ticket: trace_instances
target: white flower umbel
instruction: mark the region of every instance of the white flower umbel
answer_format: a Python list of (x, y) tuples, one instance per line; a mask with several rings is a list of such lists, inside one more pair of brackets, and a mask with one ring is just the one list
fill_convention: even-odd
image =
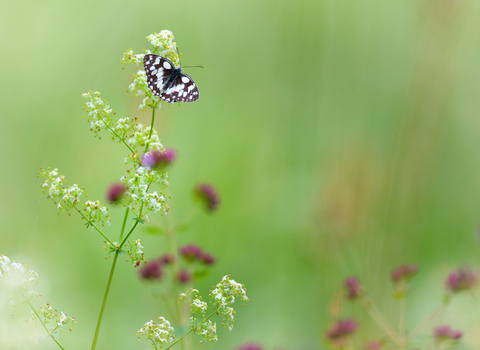
[[(208, 341), (211, 343), (217, 342), (218, 338), (216, 334), (216, 323), (211, 323), (213, 322), (209, 320), (205, 320), (205, 321), (199, 324), (196, 328), (196, 330), (197, 334), (202, 336), (204, 340)], [(200, 341), (201, 344), (204, 341)]]
[(92, 229), (96, 223), (100, 223), (103, 225), (106, 223), (110, 224), (110, 219), (108, 213), (108, 209), (98, 201), (86, 201), (83, 205), (83, 211), (75, 206), (80, 202), (80, 196), (85, 193), (85, 189), (76, 184), (66, 188), (63, 186), (65, 183), (65, 177), (59, 173), (57, 169), (50, 170), (50, 167), (46, 170), (41, 168), (39, 174), (46, 178), (43, 184), (41, 185), (43, 193), (47, 194), (47, 198), (51, 198), (57, 206), (59, 213), (65, 211), (69, 213), (71, 209), (77, 210), (87, 222), (86, 224), (87, 228)]
[(146, 167), (140, 166), (135, 172), (127, 171), (127, 175), (122, 177), (121, 181), (127, 188), (124, 194), (124, 203), (132, 209), (136, 213), (138, 218), (143, 220), (150, 210), (155, 213), (160, 212), (162, 216), (167, 213), (169, 208), (166, 203), (166, 197), (164, 193), (160, 191), (156, 191), (148, 192), (152, 184), (156, 183), (163, 187), (168, 186), (168, 176), (166, 172), (159, 170), (150, 169)]
[(233, 323), (236, 319), (234, 318), (235, 310), (229, 305), (235, 303), (236, 298), (241, 298), (243, 306), (243, 301), (247, 301), (249, 300), (246, 294), (246, 290), (243, 285), (231, 279), (229, 275), (226, 275), (215, 287), (210, 293), (210, 297), (213, 304), (216, 308), (218, 313), (224, 316), (224, 319), (222, 325), (230, 330), (234, 329), (233, 328)]
[(83, 109), (87, 112), (87, 121), (90, 122), (90, 128), (95, 134), (96, 137), (101, 130), (105, 130), (109, 132), (109, 137), (116, 142), (125, 142), (130, 135), (134, 132), (136, 124), (136, 118), (131, 119), (127, 117), (118, 119), (114, 118), (115, 112), (110, 107), (109, 103), (101, 98), (100, 92), (94, 92), (90, 91), (83, 94), (82, 95), (84, 99), (88, 99)]
[(170, 326), (170, 322), (163, 317), (159, 317), (159, 322), (157, 323), (152, 320), (144, 324), (142, 328), (136, 333), (139, 339), (143, 338), (151, 341), (155, 348), (153, 349), (157, 350), (162, 349), (163, 345), (167, 344), (175, 339), (175, 332), (174, 328)]
[(53, 308), (50, 304), (47, 303), (40, 307), (31, 314), (30, 321), (41, 322), (45, 326), (48, 324), (52, 323), (52, 327), (50, 327), (48, 335), (51, 335), (63, 327), (68, 325), (70, 332), (72, 329), (72, 327), (76, 322), (74, 317), (67, 316), (67, 314), (61, 311), (59, 314), (58, 310)]

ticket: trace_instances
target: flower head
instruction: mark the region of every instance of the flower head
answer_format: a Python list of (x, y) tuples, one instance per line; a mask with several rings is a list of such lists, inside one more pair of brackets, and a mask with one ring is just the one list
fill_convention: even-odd
[(120, 201), (122, 198), (126, 190), (126, 188), (123, 184), (119, 183), (113, 183), (108, 190), (107, 195), (107, 199), (108, 199), (110, 203), (114, 203)]
[(143, 156), (142, 163), (145, 167), (152, 169), (158, 169), (162, 170), (169, 165), (175, 160), (176, 156), (176, 151), (173, 149), (167, 149), (163, 151), (154, 150), (147, 153)]
[(137, 333), (138, 338), (145, 338), (149, 340), (154, 344), (155, 348), (161, 348), (163, 344), (169, 343), (175, 339), (175, 332), (174, 328), (170, 326), (170, 322), (163, 317), (159, 317), (159, 322), (157, 323), (152, 320), (144, 324), (143, 326)]
[(192, 262), (202, 257), (203, 253), (201, 248), (194, 244), (189, 244), (179, 248), (179, 252), (182, 257), (188, 262)]
[(453, 293), (456, 292), (473, 288), (477, 284), (478, 280), (478, 272), (467, 268), (461, 268), (456, 271), (452, 272), (448, 277), (445, 283), (447, 290)]
[(216, 259), (215, 258), (212, 254), (204, 252), (203, 251), (200, 258), (201, 262), (207, 265), (211, 265), (215, 264)]
[(352, 318), (347, 319), (343, 319), (338, 320), (330, 326), (326, 333), (326, 337), (335, 347), (340, 348), (344, 346), (348, 341), (351, 335), (357, 331), (358, 327), (358, 322)]
[(175, 257), (171, 254), (167, 254), (169, 253), (163, 255), (157, 260), (163, 265), (167, 265), (173, 263), (175, 261)]
[(190, 271), (189, 271), (185, 269), (182, 269), (178, 271), (177, 276), (178, 283), (185, 284), (191, 281), (192, 277)]
[(361, 286), (359, 281), (357, 277), (353, 276), (352, 276), (345, 279), (344, 284), (348, 292), (348, 298), (350, 299), (354, 299), (360, 296), (361, 294)]
[(391, 277), (394, 282), (398, 282), (402, 280), (408, 281), (409, 280), (418, 273), (418, 265), (414, 264), (410, 264), (408, 265), (403, 265), (396, 268), (391, 272)]
[(145, 264), (140, 271), (140, 275), (143, 279), (147, 280), (151, 280), (160, 279), (163, 273), (162, 265), (158, 260), (154, 260)]
[(199, 184), (194, 190), (194, 194), (198, 201), (202, 203), (204, 206), (210, 213), (216, 210), (218, 207), (220, 200), (215, 188), (211, 185), (207, 184)]
[(455, 341), (459, 340), (462, 336), (462, 332), (457, 330), (453, 330), (449, 325), (440, 325), (433, 330), (433, 335), (436, 340), (440, 342), (448, 340)]

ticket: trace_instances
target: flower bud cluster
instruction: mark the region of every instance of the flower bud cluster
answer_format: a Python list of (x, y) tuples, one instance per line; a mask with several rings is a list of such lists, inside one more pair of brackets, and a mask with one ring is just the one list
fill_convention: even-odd
[(49, 196), (46, 198), (51, 198), (57, 206), (59, 213), (65, 211), (69, 213), (71, 209), (78, 210), (87, 221), (86, 225), (88, 229), (93, 229), (93, 225), (97, 222), (99, 222), (103, 225), (106, 223), (110, 224), (111, 220), (108, 213), (108, 209), (98, 201), (88, 201), (82, 204), (84, 210), (77, 209), (76, 206), (80, 201), (80, 197), (84, 192), (85, 189), (76, 184), (66, 188), (64, 187), (65, 177), (59, 173), (57, 169), (50, 170), (50, 167), (45, 171), (42, 167), (39, 174), (46, 178), (46, 179), (42, 185), (42, 192)]
[(76, 322), (74, 317), (67, 316), (67, 314), (61, 311), (58, 313), (57, 309), (54, 309), (50, 304), (46, 303), (38, 309), (31, 313), (30, 321), (38, 322), (40, 317), (42, 323), (45, 325), (52, 323), (54, 324), (54, 328), (50, 328), (50, 334), (54, 332), (58, 329), (66, 325), (69, 326), (69, 330), (71, 331), (73, 326)]
[(239, 298), (243, 301), (247, 301), (249, 300), (246, 294), (246, 290), (243, 285), (231, 279), (229, 275), (226, 275), (215, 287), (209, 294), (212, 302), (218, 313), (224, 316), (224, 319), (222, 325), (230, 330), (234, 329), (233, 328), (233, 322), (236, 322), (234, 317), (235, 311), (230, 305), (235, 303), (235, 298)]
[(142, 328), (137, 332), (138, 339), (144, 338), (150, 340), (155, 347), (155, 349), (162, 349), (163, 345), (169, 343), (175, 339), (175, 332), (174, 328), (170, 326), (170, 322), (163, 317), (159, 317), (159, 322), (157, 323), (152, 320), (144, 324)]
[(212, 323), (206, 316), (206, 312), (208, 307), (207, 303), (203, 301), (201, 296), (199, 296), (199, 291), (192, 288), (188, 292), (180, 293), (180, 301), (189, 301), (190, 309), (189, 318), (191, 325), (195, 332), (203, 338), (200, 342), (201, 344), (205, 340), (211, 343), (215, 342), (219, 339), (216, 334), (216, 323)]

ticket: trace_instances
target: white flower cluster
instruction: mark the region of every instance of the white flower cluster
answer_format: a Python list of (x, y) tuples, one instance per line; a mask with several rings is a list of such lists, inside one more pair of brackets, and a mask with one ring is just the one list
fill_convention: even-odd
[(176, 42), (173, 41), (174, 37), (173, 33), (168, 30), (162, 30), (159, 34), (155, 33), (147, 36), (147, 40), (154, 46), (154, 53), (158, 53), (160, 55), (169, 59), (176, 67), (180, 67), (180, 60), (178, 55)]
[(144, 325), (137, 333), (138, 338), (145, 338), (151, 341), (154, 345), (156, 349), (162, 349), (163, 345), (172, 341), (175, 339), (175, 332), (174, 328), (170, 326), (170, 322), (163, 317), (159, 317), (159, 322), (157, 323), (152, 320), (144, 324)]
[[(216, 334), (216, 323), (211, 323), (213, 322), (209, 320), (205, 320), (205, 321), (201, 323), (196, 327), (196, 331), (198, 335), (200, 335), (206, 340), (212, 343), (217, 342), (218, 338)], [(201, 344), (204, 341), (200, 341)]]
[(142, 66), (143, 64), (143, 60), (144, 54), (135, 54), (132, 49), (128, 49), (123, 55), (122, 62), (124, 64), (124, 68), (127, 64), (133, 64), (138, 66)]
[(41, 186), (42, 188), (42, 192), (48, 195), (48, 198), (52, 198), (52, 199), (57, 205), (59, 212), (65, 211), (69, 212), (80, 200), (80, 196), (84, 193), (84, 189), (75, 184), (67, 188), (62, 185), (65, 183), (65, 177), (59, 174), (58, 169), (49, 170), (51, 169), (49, 168), (45, 170), (41, 168), (39, 174), (47, 178)]
[(50, 334), (54, 333), (58, 329), (66, 325), (70, 325), (69, 330), (71, 331), (73, 326), (76, 322), (74, 317), (67, 316), (67, 314), (61, 311), (59, 315), (57, 309), (54, 309), (50, 304), (46, 303), (34, 312), (32, 311), (31, 318), (30, 316), (30, 321), (38, 322), (40, 317), (41, 322), (45, 325), (53, 321), (54, 327), (50, 329)]
[(110, 219), (108, 213), (108, 209), (98, 201), (88, 201), (83, 204), (83, 210), (81, 211), (75, 207), (80, 201), (80, 197), (84, 192), (85, 189), (76, 184), (66, 188), (62, 185), (65, 183), (65, 177), (59, 173), (57, 169), (50, 170), (50, 167), (46, 170), (41, 168), (39, 174), (47, 178), (42, 185), (42, 192), (49, 196), (46, 198), (51, 198), (57, 206), (59, 212), (66, 211), (68, 212), (72, 209), (78, 210), (87, 221), (86, 225), (88, 229), (93, 229), (93, 225), (95, 222), (99, 222), (103, 225), (106, 223), (110, 224)]
[(218, 313), (223, 315), (224, 319), (222, 325), (230, 330), (234, 329), (233, 328), (233, 322), (236, 322), (234, 317), (235, 311), (230, 305), (235, 303), (235, 298), (237, 297), (241, 298), (242, 302), (249, 300), (246, 294), (246, 290), (242, 284), (238, 283), (231, 279), (229, 275), (223, 276), (223, 278), (209, 294), (216, 308)]
[(13, 262), (5, 255), (0, 255), (0, 280), (4, 285), (3, 289), (7, 291), (8, 299), (7, 305), (12, 313), (22, 304), (22, 300), (27, 301), (34, 297), (41, 295), (32, 290), (32, 284), (38, 284), (38, 274), (34, 271), (29, 269), (22, 264)]
[(127, 171), (127, 175), (125, 175), (119, 180), (127, 187), (127, 191), (124, 194), (124, 203), (134, 211), (138, 210), (137, 217), (143, 220), (148, 213), (149, 212), (161, 212), (162, 215), (167, 214), (169, 208), (166, 203), (165, 193), (158, 191), (148, 192), (152, 184), (157, 183), (164, 187), (168, 186), (168, 176), (166, 172), (159, 170), (150, 169), (146, 167), (140, 166), (135, 172), (131, 171)]
[(144, 248), (141, 244), (139, 239), (136, 240), (132, 242), (128, 241), (129, 247), (126, 251), (130, 258), (134, 267), (138, 267), (142, 261), (145, 261), (143, 249)]
[(145, 126), (142, 124), (136, 124), (132, 131), (132, 133), (127, 142), (133, 149), (137, 148), (143, 152), (148, 142), (149, 146), (149, 151), (153, 150), (156, 151), (160, 151), (164, 150), (164, 148), (160, 141), (157, 131), (154, 128), (150, 134), (151, 126)]
[(119, 119), (114, 118), (115, 112), (110, 107), (108, 102), (100, 98), (100, 92), (92, 92), (90, 91), (83, 94), (82, 95), (84, 99), (90, 99), (85, 104), (84, 110), (87, 112), (87, 119), (90, 123), (91, 129), (97, 137), (99, 132), (102, 130), (108, 130), (110, 134), (110, 138), (116, 142), (125, 142), (128, 137), (133, 133), (136, 125), (136, 118), (131, 119), (127, 117)]
[(102, 205), (98, 200), (93, 202), (88, 200), (85, 204), (82, 204), (83, 208), (83, 213), (84, 217), (87, 221), (86, 225), (89, 229), (93, 230), (93, 224), (96, 222), (101, 222), (102, 226), (106, 223), (110, 224), (111, 220), (108, 214), (108, 208), (104, 205)]

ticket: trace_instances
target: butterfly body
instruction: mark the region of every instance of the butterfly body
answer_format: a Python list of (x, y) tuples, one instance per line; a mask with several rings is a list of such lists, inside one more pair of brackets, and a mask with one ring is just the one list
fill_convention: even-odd
[(176, 68), (171, 61), (161, 56), (153, 54), (148, 54), (144, 56), (144, 67), (146, 74), (148, 87), (154, 94), (163, 100), (170, 103), (179, 102), (192, 102), (198, 100), (199, 96), (199, 92), (197, 86), (191, 77), (183, 73), (181, 67)]

